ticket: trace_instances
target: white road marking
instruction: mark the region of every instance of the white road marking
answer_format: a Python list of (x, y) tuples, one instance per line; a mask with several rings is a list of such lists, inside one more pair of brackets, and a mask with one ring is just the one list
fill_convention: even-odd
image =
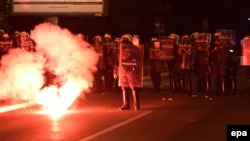
[(147, 111), (145, 112), (144, 112), (136, 116), (130, 118), (126, 120), (114, 125), (110, 127), (100, 131), (87, 137), (80, 140), (78, 141), (88, 141), (102, 135), (107, 133), (120, 127), (134, 121), (147, 115), (153, 111)]

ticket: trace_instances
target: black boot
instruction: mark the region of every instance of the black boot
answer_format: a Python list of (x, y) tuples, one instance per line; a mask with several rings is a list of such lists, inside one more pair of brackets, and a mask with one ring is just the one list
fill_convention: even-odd
[(190, 95), (192, 95), (192, 81), (191, 77), (188, 76), (186, 79), (187, 84), (186, 82), (187, 88), (186, 93)]
[(160, 91), (161, 81), (161, 72), (157, 72), (156, 75), (156, 81), (155, 92), (159, 92)]
[(131, 90), (132, 92), (134, 106), (134, 110), (140, 110), (140, 106), (139, 93), (137, 89), (133, 89)]
[(174, 74), (169, 74), (170, 90), (171, 92), (175, 92), (176, 88), (176, 84), (175, 79), (173, 75)]
[(130, 108), (130, 93), (129, 88), (122, 88), (123, 102), (123, 104), (120, 108), (120, 110), (129, 110)]
[(200, 75), (199, 77), (196, 73), (195, 77), (196, 87), (196, 92), (198, 93), (202, 93), (202, 89), (201, 80)]
[(180, 78), (176, 72), (176, 74), (174, 78), (173, 77), (174, 82), (173, 82), (175, 87), (174, 88), (174, 92), (178, 93), (179, 91), (180, 93), (180, 87), (181, 89), (180, 85), (179, 81), (180, 83)]
[(220, 95), (222, 90), (221, 89), (221, 84), (220, 77), (215, 76), (214, 79), (215, 89), (215, 93), (219, 95)]
[(226, 94), (226, 80), (225, 76), (222, 76), (221, 79), (221, 94), (219, 95), (225, 96)]
[(186, 92), (185, 86), (185, 82), (184, 78), (182, 78), (179, 80), (180, 92), (182, 94)]
[(205, 85), (206, 83), (205, 88), (205, 95), (207, 96), (211, 94), (211, 80), (209, 76), (206, 76), (205, 83), (206, 81)]
[(231, 94), (236, 95), (237, 95), (237, 81), (236, 77), (232, 75), (231, 77), (230, 75), (231, 87)]

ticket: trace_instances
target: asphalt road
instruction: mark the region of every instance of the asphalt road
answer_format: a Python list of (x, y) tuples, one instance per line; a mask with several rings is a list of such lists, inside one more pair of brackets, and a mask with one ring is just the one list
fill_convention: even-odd
[[(57, 120), (53, 120), (47, 115), (40, 111), (39, 106), (34, 106), (22, 109), (0, 113), (0, 141), (7, 141), (83, 141), (87, 140), (94, 141), (153, 141), (214, 141), (227, 141), (227, 125), (236, 124), (250, 125), (250, 101), (245, 75), (239, 75), (239, 91), (238, 96), (231, 95), (225, 96), (221, 96), (214, 94), (209, 97), (193, 93), (193, 95), (188, 95), (174, 94), (167, 91), (167, 76), (163, 76), (163, 90), (157, 93), (153, 92), (150, 80), (145, 80), (145, 87), (140, 94), (141, 106), (141, 110), (137, 111), (132, 110), (122, 111), (118, 110), (122, 103), (122, 97), (120, 92), (108, 92), (100, 94), (87, 94), (84, 100), (78, 100), (66, 114)], [(0, 109), (7, 106), (2, 105)], [(243, 71), (239, 74), (244, 74)]]
[(201, 95), (192, 95), (194, 96), (173, 94), (165, 92), (153, 93), (149, 90), (143, 90), (141, 94), (141, 105), (142, 109), (139, 111), (130, 110), (126, 111), (119, 111), (118, 109), (121, 104), (121, 95), (117, 93), (91, 94), (87, 95), (85, 100), (79, 100), (74, 107), (66, 115), (55, 121), (35, 107), (28, 108), (0, 114), (0, 137), (1, 141), (32, 141), (36, 140), (47, 141), (82, 141), (86, 140), (101, 141), (126, 141), (130, 140), (147, 141), (155, 140), (156, 141), (183, 141), (221, 141), (226, 140), (226, 128), (228, 124), (250, 124), (249, 100), (249, 96), (245, 94), (237, 96), (214, 96), (206, 98)]

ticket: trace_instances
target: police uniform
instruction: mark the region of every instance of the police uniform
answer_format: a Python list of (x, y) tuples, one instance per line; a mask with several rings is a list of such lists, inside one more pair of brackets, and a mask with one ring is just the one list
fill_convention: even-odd
[(218, 48), (220, 48), (221, 45), (222, 47), (222, 42), (220, 38), (221, 34), (220, 32), (215, 32), (217, 33), (214, 33), (212, 40), (210, 49), (210, 53), (209, 60), (211, 68), (211, 74), (214, 84), (215, 88), (215, 92), (218, 94), (220, 94), (222, 91), (221, 81), (219, 73), (220, 71), (220, 64), (218, 58), (219, 55)]
[(183, 35), (181, 41), (178, 45), (178, 68), (180, 76), (179, 80), (179, 84), (181, 93), (193, 94), (192, 93), (192, 83), (193, 65), (193, 50), (192, 45), (190, 39), (191, 38), (187, 35)]
[(119, 76), (118, 75), (119, 59), (119, 50), (120, 42), (120, 38), (115, 38), (114, 42), (113, 51), (112, 49), (113, 53), (114, 59), (113, 76), (114, 80), (113, 83), (113, 87), (115, 91), (119, 91), (120, 89), (118, 85), (118, 80)]
[(94, 89), (95, 89), (94, 91), (99, 93), (103, 92), (104, 88), (103, 78), (105, 73), (106, 65), (105, 67), (104, 54), (104, 50), (102, 42), (102, 37), (100, 35), (96, 35), (93, 39), (94, 43), (93, 46), (95, 50), (98, 54), (99, 55), (99, 59), (97, 63), (97, 73), (96, 71), (94, 75), (95, 79), (94, 84)]
[(216, 86), (216, 93), (218, 93), (220, 95), (226, 95), (228, 92), (229, 87), (229, 83), (227, 83), (229, 79), (229, 74), (230, 52), (230, 48), (233, 46), (227, 40), (228, 36), (226, 33), (222, 33), (225, 31), (223, 30), (215, 33), (214, 38), (214, 42), (212, 47), (211, 45), (210, 59), (212, 60), (210, 60), (212, 72), (212, 76), (214, 77)]
[(134, 110), (139, 110), (140, 108), (139, 91), (142, 86), (142, 66), (143, 66), (142, 62), (143, 58), (142, 56), (143, 54), (138, 46), (136, 46), (132, 43), (132, 39), (131, 35), (127, 34), (126, 34), (121, 37), (120, 49), (119, 56), (119, 66), (118, 70), (119, 80), (119, 85), (122, 89), (123, 99), (123, 104), (120, 108), (120, 110), (129, 110), (130, 108), (130, 95), (132, 95), (133, 99)]
[(105, 86), (105, 91), (111, 91), (113, 88), (114, 80), (113, 73), (115, 62), (115, 57), (113, 49), (114, 47), (114, 43), (110, 34), (105, 34), (103, 38), (104, 38), (103, 45), (104, 49), (104, 53), (105, 69), (106, 67), (104, 76)]
[(32, 40), (27, 32), (24, 31), (20, 33), (19, 40), (19, 46), (20, 48), (30, 52), (34, 52), (35, 50), (35, 44), (33, 40)]
[(235, 95), (237, 95), (237, 76), (239, 68), (238, 59), (239, 54), (238, 50), (235, 45), (232, 41), (232, 40), (230, 37), (227, 42), (229, 50), (229, 58), (228, 67), (229, 65), (228, 80), (229, 80), (228, 83), (229, 83), (228, 86), (227, 93)]
[(20, 47), (20, 43), (19, 39), (20, 33), (19, 31), (15, 31), (12, 38), (13, 38), (13, 48), (17, 48)]
[[(168, 56), (164, 61), (166, 62), (168, 69), (169, 73), (169, 77), (170, 91), (173, 92), (177, 92), (179, 91), (178, 74), (178, 69), (177, 64), (178, 62), (176, 56), (178, 56), (177, 51), (178, 42), (179, 40), (178, 35), (177, 35), (173, 33), (168, 36), (166, 44), (166, 51), (169, 52), (167, 56)], [(164, 46), (162, 46), (163, 48), (164, 50)]]
[(160, 91), (161, 81), (161, 75), (163, 66), (163, 62), (160, 58), (160, 43), (158, 39), (156, 38), (152, 38), (151, 41), (151, 48), (149, 50), (150, 55), (149, 56), (150, 72), (150, 74), (152, 82), (154, 89), (155, 93), (156, 92)]
[(195, 66), (194, 68), (197, 79), (198, 79), (196, 84), (197, 84), (196, 86), (201, 88), (197, 88), (198, 91), (206, 95), (210, 95), (210, 72), (209, 55), (209, 51), (211, 38), (211, 34), (209, 33), (200, 33), (197, 39), (195, 39), (195, 46), (194, 44), (195, 55), (194, 62)]
[(10, 38), (8, 33), (3, 33), (0, 41), (0, 57), (1, 57), (9, 52), (7, 51), (13, 47), (13, 40), (11, 39)]

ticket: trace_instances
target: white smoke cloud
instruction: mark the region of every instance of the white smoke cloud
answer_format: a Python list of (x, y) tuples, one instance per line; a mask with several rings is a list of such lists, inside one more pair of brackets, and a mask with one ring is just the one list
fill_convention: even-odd
[[(83, 91), (91, 87), (94, 79), (93, 74), (96, 70), (96, 64), (98, 60), (98, 56), (93, 48), (89, 48), (88, 44), (81, 40), (75, 35), (68, 30), (49, 23), (43, 23), (36, 26), (30, 33), (30, 37), (36, 42), (36, 52), (29, 52), (19, 49), (13, 49), (1, 59), (0, 76), (0, 87), (1, 85), (0, 94), (0, 99), (8, 99), (10, 98), (16, 100), (34, 100), (42, 97), (43, 101), (46, 101), (46, 96), (43, 95), (45, 91), (48, 92), (48, 87), (43, 87), (45, 82), (44, 71), (49, 71), (54, 73), (61, 84), (57, 91), (53, 85), (53, 93), (57, 92), (61, 95), (76, 95), (71, 98), (73, 100)], [(47, 95), (48, 99), (51, 96)], [(67, 86), (63, 85), (67, 83)]]
[(93, 80), (92, 72), (97, 70), (96, 69), (95, 65), (98, 60), (98, 56), (94, 50), (86, 46), (82, 46), (84, 41), (79, 40), (76, 35), (73, 35), (69, 30), (60, 28), (60, 27), (49, 23), (45, 23), (36, 26), (31, 32), (31, 38), (34, 39), (37, 45), (36, 47), (37, 51), (43, 53), (48, 59), (45, 68), (53, 72), (61, 78), (69, 77), (73, 77), (77, 80), (80, 76), (79, 82), (83, 79), (88, 81), (90, 84)]
[(13, 49), (9, 51), (9, 54), (3, 56), (1, 60), (0, 75), (0, 80), (1, 78), (0, 85), (1, 86), (0, 93), (1, 99), (11, 99), (16, 101), (21, 100), (33, 100), (35, 97), (35, 93), (40, 89), (44, 82), (43, 72), (44, 57), (39, 54), (35, 53), (31, 53), (21, 49)]

